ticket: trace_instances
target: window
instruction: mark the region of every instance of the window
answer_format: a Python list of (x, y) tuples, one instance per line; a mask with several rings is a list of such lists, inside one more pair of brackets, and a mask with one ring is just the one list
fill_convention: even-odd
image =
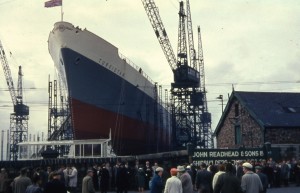
[(235, 104), (235, 117), (238, 117), (239, 115), (239, 104)]
[(241, 129), (240, 125), (235, 125), (235, 144), (241, 144)]

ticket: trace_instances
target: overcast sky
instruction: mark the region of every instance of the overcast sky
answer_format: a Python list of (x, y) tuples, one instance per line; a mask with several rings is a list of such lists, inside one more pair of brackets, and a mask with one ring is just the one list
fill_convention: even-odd
[[(300, 79), (299, 75), (300, 67), (299, 63), (300, 55), (299, 47), (300, 29), (300, 0), (190, 0), (195, 41), (197, 41), (197, 25), (201, 26), (203, 50), (204, 54), (208, 109), (212, 114), (212, 128), (215, 128), (221, 115), (221, 102), (215, 98), (224, 94), (224, 106), (234, 84), (235, 90), (248, 91), (298, 92)], [(35, 134), (43, 132), (47, 134), (48, 108), (48, 77), (56, 79), (53, 62), (48, 52), (47, 42), (49, 33), (55, 22), (60, 20), (61, 7), (44, 8), (44, 0), (0, 0), (0, 38), (7, 53), (11, 52), (13, 57), (9, 57), (11, 69), (15, 86), (17, 86), (17, 74), (18, 66), (22, 64), (23, 72), (24, 101), (30, 108), (29, 133)], [(163, 89), (169, 89), (173, 76), (151, 26), (141, 1), (137, 0), (63, 0), (64, 20), (86, 29), (100, 36), (118, 47), (120, 52), (144, 70), (158, 84), (163, 85)], [(178, 0), (155, 0), (156, 4), (159, 8), (161, 17), (175, 52), (177, 48), (178, 20)], [(0, 70), (0, 130), (9, 130), (9, 117), (13, 110), (12, 104), (2, 70)]]

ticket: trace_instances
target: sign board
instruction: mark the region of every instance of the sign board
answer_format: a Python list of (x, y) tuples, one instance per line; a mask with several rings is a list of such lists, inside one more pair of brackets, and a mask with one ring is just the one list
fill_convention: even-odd
[(264, 148), (240, 148), (238, 149), (194, 149), (192, 156), (192, 160), (196, 165), (200, 165), (197, 163), (203, 162), (207, 163), (209, 162), (213, 162), (213, 163), (222, 161), (241, 160), (246, 160), (251, 159), (249, 160), (265, 159), (266, 157), (265, 153)]

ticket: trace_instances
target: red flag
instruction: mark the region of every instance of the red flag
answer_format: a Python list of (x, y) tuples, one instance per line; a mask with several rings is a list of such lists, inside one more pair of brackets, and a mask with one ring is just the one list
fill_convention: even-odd
[(46, 8), (58, 6), (62, 6), (62, 0), (51, 0), (46, 2), (45, 1), (45, 6)]

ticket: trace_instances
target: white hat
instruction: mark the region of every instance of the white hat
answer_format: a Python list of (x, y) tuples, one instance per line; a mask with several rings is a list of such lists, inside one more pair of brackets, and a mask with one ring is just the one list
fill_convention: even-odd
[(164, 168), (159, 167), (157, 167), (155, 171), (159, 172), (164, 170), (162, 169)]
[(184, 166), (177, 166), (177, 171), (180, 172), (184, 172), (185, 170)]
[(246, 162), (241, 165), (244, 167), (249, 169), (253, 169), (251, 168), (253, 167), (250, 163)]

